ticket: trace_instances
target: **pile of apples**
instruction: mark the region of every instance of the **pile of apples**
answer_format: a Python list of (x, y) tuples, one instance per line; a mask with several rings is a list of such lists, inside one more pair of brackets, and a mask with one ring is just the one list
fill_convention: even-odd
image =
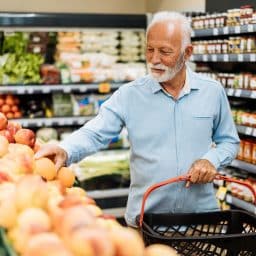
[(21, 118), (22, 114), (19, 107), (19, 98), (16, 96), (9, 94), (5, 95), (0, 95), (0, 111), (1, 111), (5, 114), (8, 119), (17, 118)]
[(138, 232), (120, 225), (114, 218), (104, 215), (93, 199), (87, 196), (86, 191), (78, 187), (72, 187), (75, 177), (73, 173), (69, 168), (63, 167), (57, 173), (53, 160), (46, 158), (34, 159), (34, 153), (41, 147), (36, 142), (35, 135), (32, 130), (24, 129), (17, 123), (9, 122), (4, 115), (0, 113), (0, 226), (6, 230), (7, 237), (19, 256), (118, 256), (172, 256), (177, 255), (173, 249), (164, 245), (156, 244), (146, 248)]

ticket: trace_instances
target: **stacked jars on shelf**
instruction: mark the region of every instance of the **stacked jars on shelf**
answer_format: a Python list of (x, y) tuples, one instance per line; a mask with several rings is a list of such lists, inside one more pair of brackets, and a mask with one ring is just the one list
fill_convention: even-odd
[(239, 151), (237, 157), (237, 159), (241, 160), (254, 164), (256, 164), (256, 139), (242, 139), (240, 143), (240, 146)]
[(250, 5), (245, 5), (235, 9), (230, 9), (223, 13), (216, 13), (204, 15), (196, 16), (198, 17), (193, 17), (191, 21), (192, 27), (194, 29), (206, 29), (222, 27), (227, 26), (237, 26), (256, 23), (256, 12), (252, 6)]
[(194, 41), (193, 44), (194, 50), (194, 54), (217, 54), (238, 53), (255, 53), (256, 51), (256, 37), (254, 36), (240, 36), (238, 37), (229, 37), (228, 39), (220, 40), (214, 40)]
[(247, 126), (251, 127), (256, 128), (256, 113), (250, 112), (244, 110), (240, 110), (232, 109), (232, 112), (233, 118), (236, 124), (241, 125)]
[(256, 74), (248, 73), (224, 73), (204, 72), (197, 72), (200, 73), (202, 75), (204, 75), (216, 80), (217, 80), (226, 88), (239, 89), (252, 90), (256, 90)]

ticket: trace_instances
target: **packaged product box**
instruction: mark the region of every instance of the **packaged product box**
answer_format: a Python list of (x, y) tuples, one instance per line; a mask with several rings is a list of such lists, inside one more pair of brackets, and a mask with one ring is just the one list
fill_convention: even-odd
[(53, 110), (54, 116), (72, 116), (73, 114), (73, 109), (72, 98), (70, 94), (52, 94)]

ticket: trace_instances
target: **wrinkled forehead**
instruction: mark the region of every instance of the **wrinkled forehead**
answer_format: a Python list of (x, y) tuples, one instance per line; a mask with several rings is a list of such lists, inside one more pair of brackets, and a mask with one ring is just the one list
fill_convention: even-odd
[(182, 40), (182, 29), (180, 23), (174, 21), (174, 22), (169, 21), (167, 22), (159, 22), (154, 24), (148, 29), (147, 36), (147, 42), (157, 41), (168, 42), (177, 44), (181, 44)]

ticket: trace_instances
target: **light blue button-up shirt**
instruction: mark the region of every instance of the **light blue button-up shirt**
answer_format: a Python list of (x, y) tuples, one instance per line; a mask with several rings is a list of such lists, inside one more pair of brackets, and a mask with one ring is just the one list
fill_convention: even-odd
[[(128, 225), (135, 225), (135, 218), (140, 212), (143, 194), (149, 186), (166, 179), (187, 173), (192, 163), (198, 159), (208, 159), (217, 169), (230, 163), (237, 154), (239, 143), (239, 138), (232, 117), (227, 97), (223, 88), (219, 82), (199, 75), (187, 68), (187, 73), (190, 89), (189, 93), (182, 93), (177, 100), (163, 91), (162, 87), (149, 75), (124, 85), (117, 90), (102, 106), (98, 115), (60, 144), (68, 152), (68, 164), (75, 162), (105, 147), (111, 139), (119, 134), (123, 126), (127, 127), (131, 148), (130, 169), (131, 181), (125, 217)], [(204, 212), (218, 209), (212, 184), (195, 184), (187, 189), (183, 183), (169, 185), (160, 188), (151, 194), (146, 204), (146, 211), (155, 212), (168, 212), (172, 213), (185, 212)], [(216, 147), (212, 146), (214, 141)]]

